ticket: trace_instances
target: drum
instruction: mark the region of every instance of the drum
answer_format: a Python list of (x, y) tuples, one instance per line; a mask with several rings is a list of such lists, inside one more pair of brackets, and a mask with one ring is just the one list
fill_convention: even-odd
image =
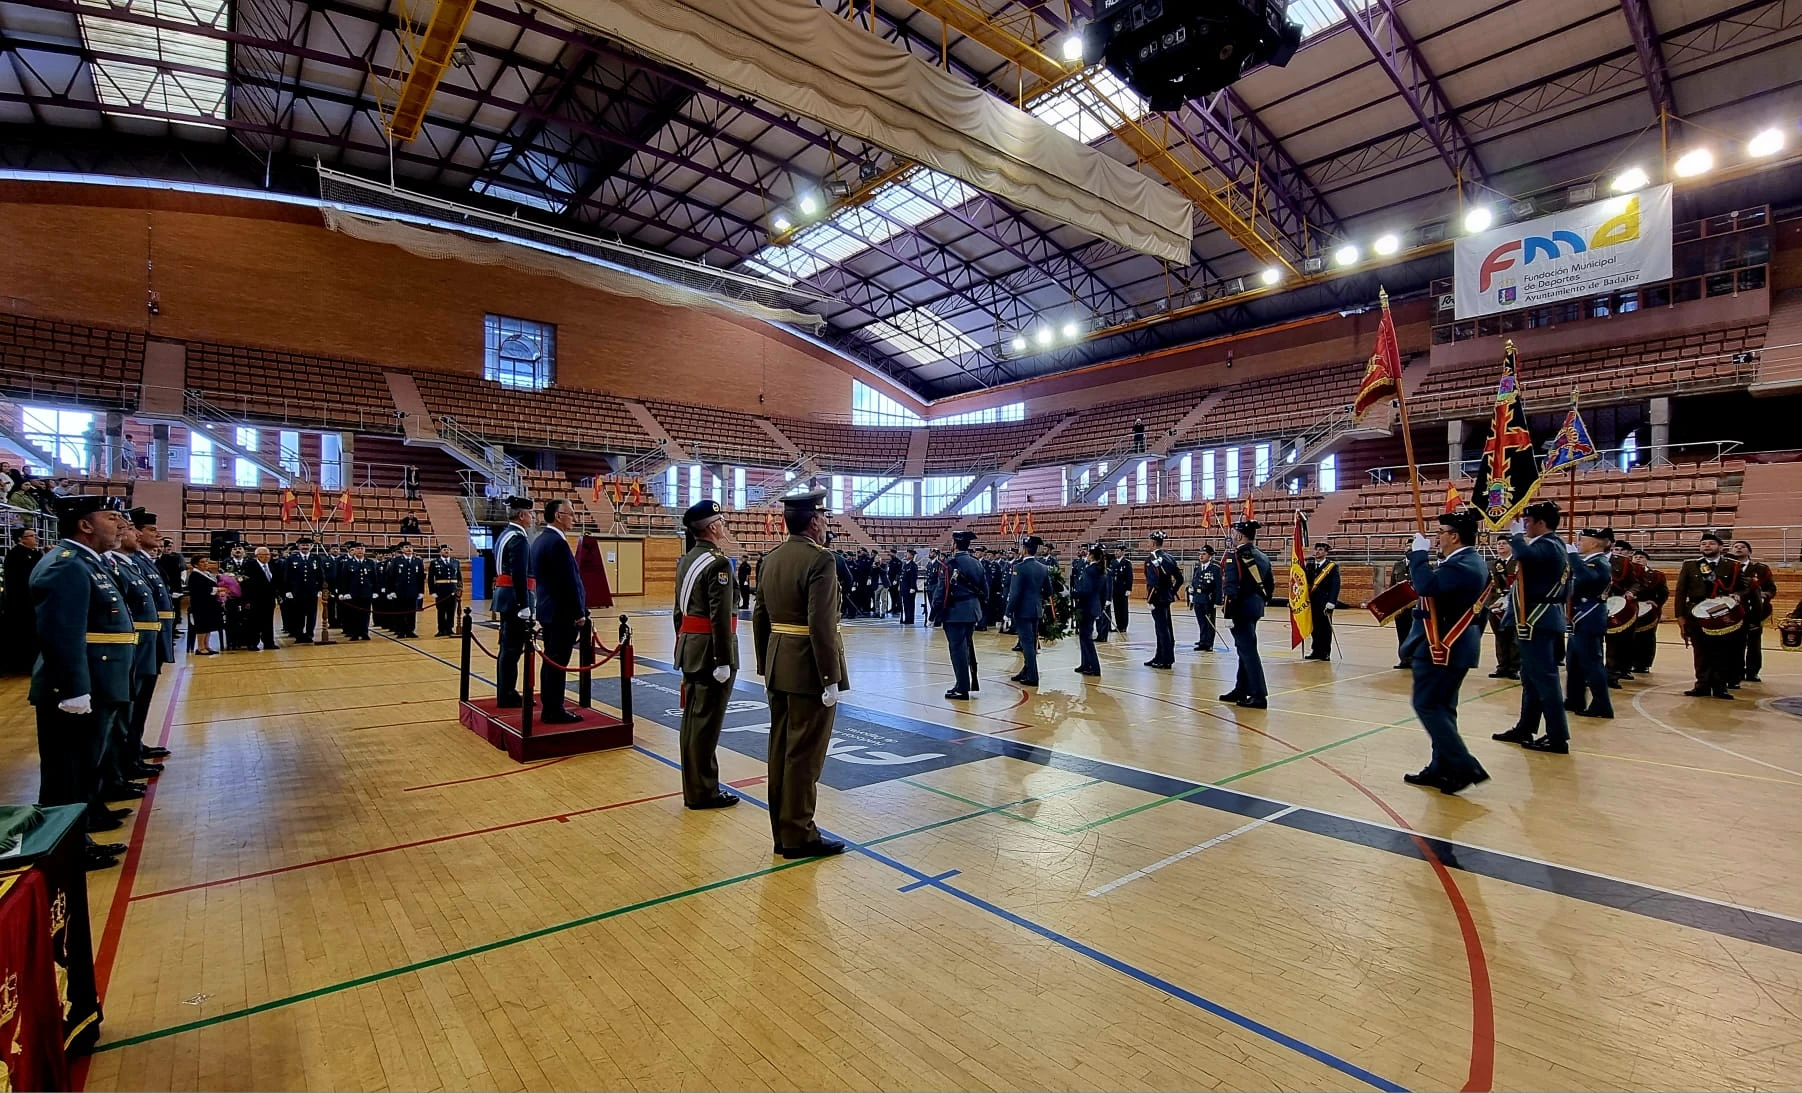
[(1651, 601), (1641, 601), (1638, 605), (1635, 629), (1643, 630), (1657, 626), (1661, 616), (1661, 609), (1658, 603)]
[(1782, 649), (1797, 649), (1802, 648), (1802, 619), (1785, 619), (1780, 622), (1780, 633)]
[(1608, 634), (1625, 632), (1633, 628), (1639, 617), (1637, 600), (1631, 593), (1623, 596), (1608, 596), (1605, 605), (1608, 617)]
[(1419, 597), (1409, 581), (1405, 580), (1379, 594), (1367, 603), (1367, 608), (1379, 624), (1387, 624), (1403, 612), (1410, 609), (1417, 604)]
[(1745, 614), (1745, 607), (1738, 597), (1729, 595), (1702, 600), (1691, 608), (1691, 614), (1703, 634), (1710, 636), (1724, 636), (1735, 632), (1741, 627)]

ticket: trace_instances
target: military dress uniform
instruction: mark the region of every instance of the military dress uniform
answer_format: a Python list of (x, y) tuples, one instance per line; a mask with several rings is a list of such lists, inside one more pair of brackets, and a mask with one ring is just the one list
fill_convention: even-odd
[(142, 762), (141, 743), (133, 741), (132, 728), (146, 714), (162, 664), (163, 623), (159, 617), (157, 597), (132, 557), (113, 550), (104, 556), (103, 561), (121, 590), (133, 620), (135, 641), (130, 672), (131, 706), (114, 720), (105, 745), (106, 755), (103, 765), (103, 795), (127, 787), (135, 778), (159, 774), (161, 769)]
[(379, 586), (379, 565), (373, 558), (356, 556), (356, 551), (364, 547), (360, 542), (353, 541), (346, 545), (349, 552), (338, 563), (335, 581), (335, 595), (340, 607), (340, 618), (342, 630), (347, 641), (367, 641), (370, 637), (370, 621)]
[(1656, 610), (1641, 616), (1634, 629), (1632, 667), (1635, 674), (1650, 672), (1656, 660), (1658, 630), (1670, 593), (1668, 580), (1663, 572), (1642, 561), (1645, 568), (1642, 580), (1642, 599), (1656, 604)]
[(726, 807), (737, 803), (737, 796), (719, 790), (717, 748), (739, 663), (732, 562), (715, 543), (696, 540), (694, 534), (722, 515), (718, 501), (705, 500), (689, 508), (682, 518), (692, 546), (679, 562), (675, 577), (677, 592), (671, 616), (676, 630), (674, 660), (683, 674), (680, 748), (684, 803), (690, 810)]
[(404, 551), (392, 559), (384, 577), (382, 613), (390, 620), (387, 625), (396, 637), (406, 639), (416, 638), (417, 612), (422, 605), (425, 586), (425, 569), (421, 559)]
[(1256, 521), (1240, 521), (1233, 527), (1248, 540), (1238, 545), (1223, 567), (1224, 613), (1230, 624), (1238, 662), (1235, 687), (1218, 698), (1248, 708), (1267, 708), (1267, 685), (1257, 644), (1256, 629), (1274, 589), (1270, 559), (1255, 545), (1255, 535), (1260, 526)]
[[(157, 670), (134, 685), (133, 708), (130, 720), (126, 754), (134, 762), (142, 761), (145, 751), (144, 738), (148, 713), (162, 665), (174, 663), (176, 616), (175, 601), (164, 581), (155, 558), (140, 544), (139, 550), (122, 556), (134, 564), (151, 593), (156, 609), (159, 626), (157, 637)], [(137, 527), (155, 527), (157, 516), (140, 508), (127, 511), (126, 517)]]
[(1341, 575), (1334, 560), (1330, 556), (1324, 559), (1310, 559), (1303, 565), (1308, 583), (1308, 594), (1312, 624), (1312, 644), (1307, 658), (1322, 661), (1330, 661), (1332, 655), (1333, 615), (1341, 593)]
[[(1608, 617), (1606, 597), (1613, 580), (1612, 557), (1606, 550), (1593, 553), (1572, 555), (1571, 564), (1571, 613), (1567, 643), (1565, 709), (1581, 716), (1612, 719), (1614, 715), (1608, 682), (1605, 657)], [(1591, 528), (1581, 531), (1581, 537), (1605, 543), (1613, 541), (1612, 529)]]
[(1027, 686), (1037, 686), (1039, 682), (1037, 656), (1039, 627), (1045, 600), (1051, 589), (1050, 573), (1037, 556), (1041, 541), (1036, 536), (1028, 539), (1024, 545), (1026, 556), (1010, 567), (1006, 600), (1006, 614), (1012, 621), (1024, 662), (1021, 671), (1012, 678), (1014, 682)]
[[(1552, 530), (1530, 539), (1522, 531), (1511, 533), (1511, 546), (1519, 568), (1511, 589), (1508, 610), (1515, 623), (1522, 686), (1520, 714), (1515, 726), (1491, 738), (1544, 751), (1563, 753), (1568, 752), (1568, 723), (1557, 672), (1556, 651), (1567, 629), (1565, 603), (1570, 577), (1570, 547)], [(1525, 509), (1526, 518), (1543, 520), (1551, 530), (1561, 515), (1556, 502), (1536, 501)], [(1537, 736), (1543, 718), (1545, 734)]]
[(519, 666), (530, 630), (531, 589), (528, 531), (533, 503), (528, 497), (509, 497), (508, 506), (513, 518), (501, 533), (494, 547), (497, 568), (490, 605), (498, 616), (499, 648), (497, 671), (497, 704), (503, 707), (518, 707), (524, 702), (518, 685)]
[(326, 584), (324, 554), (309, 548), (313, 544), (307, 543), (306, 548), (290, 554), (282, 567), (281, 592), (284, 619), (290, 622), (290, 632), (298, 644), (312, 643), (317, 629), (317, 614), (319, 597)]
[[(1713, 556), (1704, 555), (1684, 562), (1679, 574), (1675, 591), (1676, 613), (1693, 653), (1696, 680), (1694, 687), (1683, 693), (1690, 697), (1732, 698), (1728, 686), (1732, 676), (1733, 660), (1741, 646), (1737, 633), (1711, 635), (1703, 632), (1690, 610), (1705, 599), (1745, 595), (1746, 583), (1743, 566), (1718, 550)], [(1710, 533), (1702, 539), (1720, 545), (1720, 538)]]
[[(1421, 598), (1406, 646), (1413, 678), (1411, 704), (1431, 740), (1432, 757), (1422, 772), (1403, 776), (1407, 782), (1455, 794), (1490, 777), (1465, 746), (1458, 729), (1457, 712), (1459, 692), (1466, 675), (1478, 663), (1482, 632), (1480, 617), (1490, 582), (1489, 571), (1472, 546), (1464, 544), (1447, 554), (1436, 568), (1430, 565), (1426, 536), (1418, 535), (1408, 556), (1409, 580)], [(1481, 514), (1472, 507), (1437, 517), (1440, 524), (1459, 533), (1461, 540), (1473, 540)]]
[(1112, 600), (1115, 616), (1113, 629), (1125, 634), (1128, 629), (1128, 615), (1130, 599), (1134, 584), (1134, 566), (1123, 551), (1117, 557), (1111, 560), (1110, 569), (1113, 583), (1112, 592)]
[(953, 534), (957, 550), (942, 564), (940, 617), (947, 640), (955, 679), (953, 687), (944, 695), (948, 699), (963, 700), (979, 690), (973, 632), (981, 621), (988, 594), (987, 575), (981, 563), (968, 553), (968, 546), (974, 538), (973, 532), (961, 531)]
[(441, 554), (431, 560), (428, 576), (430, 586), (436, 602), (437, 628), (435, 637), (455, 637), (457, 630), (457, 616), (462, 586), (461, 564), (456, 558)]
[(901, 601), (900, 609), (902, 626), (911, 626), (915, 625), (916, 603), (919, 592), (919, 568), (913, 550), (909, 549), (901, 567), (899, 582)]
[(1514, 619), (1509, 610), (1512, 599), (1508, 592), (1518, 572), (1518, 561), (1511, 556), (1505, 559), (1494, 557), (1489, 561), (1490, 579), (1498, 597), (1488, 615), (1489, 625), (1492, 630), (1497, 666), (1490, 678), (1518, 680), (1520, 670), (1520, 660)]
[(1732, 689), (1745, 681), (1759, 682), (1762, 669), (1762, 637), (1764, 626), (1773, 613), (1772, 604), (1777, 591), (1774, 574), (1767, 564), (1746, 558), (1742, 563), (1746, 588), (1744, 599), (1746, 609), (1744, 622), (1739, 633), (1740, 648), (1735, 650), (1729, 666), (1728, 685)]
[(1154, 547), (1145, 563), (1146, 594), (1154, 625), (1155, 649), (1152, 659), (1145, 662), (1145, 666), (1161, 669), (1172, 669), (1174, 664), (1174, 634), (1171, 608), (1182, 582), (1181, 568), (1161, 546), (1167, 538), (1163, 532), (1157, 530), (1148, 536)]
[(1217, 638), (1216, 618), (1222, 590), (1222, 568), (1213, 558), (1210, 550), (1201, 556), (1192, 574), (1189, 586), (1189, 602), (1198, 623), (1198, 639), (1193, 648), (1197, 651), (1212, 652)]
[(1096, 677), (1101, 675), (1095, 641), (1095, 629), (1106, 616), (1107, 604), (1104, 595), (1106, 572), (1105, 563), (1079, 556), (1073, 561), (1070, 591), (1078, 629), (1080, 657), (1077, 674)]
[[(840, 853), (845, 844), (822, 838), (813, 819), (817, 798), (817, 783), (825, 762), (839, 694), (849, 685), (839, 628), (839, 592), (836, 566), (832, 554), (811, 538), (793, 533), (765, 556), (753, 611), (753, 633), (758, 673), (764, 678), (771, 716), (768, 761), (770, 811), (775, 851), (790, 859)], [(824, 489), (784, 500), (784, 509), (798, 516), (824, 511)]]
[[(1629, 545), (1619, 539), (1611, 546), (1609, 597), (1633, 597), (1635, 610), (1644, 595), (1644, 569), (1631, 558)], [(1618, 631), (1611, 629), (1604, 639), (1607, 678), (1610, 689), (1619, 689), (1623, 681), (1633, 679), (1633, 670), (1635, 617)]]

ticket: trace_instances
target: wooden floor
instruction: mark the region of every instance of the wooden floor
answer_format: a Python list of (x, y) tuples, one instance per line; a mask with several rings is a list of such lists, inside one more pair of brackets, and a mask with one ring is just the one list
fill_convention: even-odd
[[(1293, 658), (1282, 618), (1262, 627), (1273, 696), (1267, 713), (1220, 706), (1233, 655), (1189, 653), (1195, 625), (1179, 618), (1177, 671), (1148, 670), (1149, 618), (1103, 650), (1099, 684), (1074, 675), (1075, 642), (1048, 648), (1036, 693), (1000, 682), (1018, 668), (1000, 635), (978, 635), (985, 687), (979, 701), (951, 708), (943, 638), (925, 629), (847, 622), (852, 686), (823, 787), (819, 822), (862, 847), (839, 859), (789, 863), (770, 857), (767, 816), (757, 804), (698, 814), (681, 809), (665, 618), (639, 616), (638, 748), (519, 766), (456, 724), (453, 641), (376, 642), (204, 658), (166, 673), (150, 727), (176, 754), (130, 833), (124, 867), (92, 875), (92, 903), (107, 1019), (85, 1077), (88, 1089), (1363, 1089), (1792, 1089), (1802, 1086), (1802, 720), (1772, 704), (1802, 690), (1802, 656), (1769, 649), (1766, 677), (1731, 703), (1685, 699), (1687, 651), (1664, 644), (1655, 674), (1616, 692), (1617, 721), (1575, 721), (1571, 757), (1530, 754), (1487, 738), (1512, 723), (1519, 689), (1476, 672), (1464, 688), (1464, 733), (1494, 779), (1457, 799), (1402, 784), (1427, 756), (1388, 629), (1342, 625), (1343, 657), (1328, 666)], [(36, 790), (34, 738), (22, 680), (4, 680), (0, 800), (31, 800)], [(726, 777), (760, 800), (763, 695), (745, 679), (721, 759)]]

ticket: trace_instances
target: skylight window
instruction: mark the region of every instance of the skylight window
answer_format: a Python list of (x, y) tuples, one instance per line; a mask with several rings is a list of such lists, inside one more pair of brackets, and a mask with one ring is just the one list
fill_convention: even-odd
[[(566, 212), (570, 201), (557, 199), (553, 194), (573, 195), (574, 187), (568, 176), (568, 168), (552, 156), (535, 149), (526, 149), (514, 157), (509, 146), (497, 146), (490, 163), (502, 163), (511, 156), (512, 162), (508, 172), (496, 180), (480, 180), (471, 187), (475, 191), (523, 205), (556, 213)], [(523, 175), (518, 181), (535, 181), (551, 194), (509, 185), (507, 178), (516, 173)]]
[[(1335, 0), (1289, 0), (1287, 11), (1288, 18), (1301, 26), (1304, 39), (1331, 28), (1347, 20), (1345, 12)], [(1370, 0), (1363, 0), (1354, 4), (1360, 11), (1369, 6)]]
[(937, 217), (972, 200), (977, 192), (956, 179), (928, 169), (918, 169), (877, 189), (864, 203), (842, 209), (821, 223), (800, 230), (787, 245), (768, 244), (746, 262), (747, 269), (786, 283), (809, 279), (825, 269), (841, 263), (903, 231)]
[(956, 327), (925, 307), (899, 313), (887, 320), (879, 320), (864, 327), (863, 332), (888, 344), (920, 364), (927, 364), (950, 357), (979, 352), (981, 347)]
[[(189, 124), (208, 124), (202, 118), (223, 119), (227, 106), (228, 43), (198, 34), (122, 22), (109, 16), (111, 5), (84, 0), (78, 17), (85, 46), (93, 53), (111, 57), (95, 60), (91, 67), (96, 94), (103, 107), (134, 107), (161, 113), (190, 116), (196, 120)], [(135, 0), (119, 6), (137, 15), (200, 27), (223, 29), (227, 23), (226, 0)], [(164, 71), (156, 63), (200, 68), (209, 74)], [(142, 65), (116, 58), (143, 58)]]
[(1109, 135), (1118, 124), (1120, 112), (1137, 121), (1149, 114), (1149, 104), (1104, 67), (1090, 69), (1086, 82), (1076, 80), (1060, 91), (1036, 100), (1028, 109), (1031, 114), (1072, 138), (1086, 144), (1092, 144)]

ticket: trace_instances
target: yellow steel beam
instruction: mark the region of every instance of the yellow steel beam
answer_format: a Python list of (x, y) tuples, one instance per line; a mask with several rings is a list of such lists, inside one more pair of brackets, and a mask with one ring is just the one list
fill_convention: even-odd
[(453, 52), (474, 9), (475, 0), (437, 0), (425, 34), (420, 37), (413, 52), (412, 62), (399, 92), (395, 108), (388, 120), (388, 132), (394, 141), (403, 143), (416, 138), (422, 127), (427, 109), (444, 74), (450, 66)]

